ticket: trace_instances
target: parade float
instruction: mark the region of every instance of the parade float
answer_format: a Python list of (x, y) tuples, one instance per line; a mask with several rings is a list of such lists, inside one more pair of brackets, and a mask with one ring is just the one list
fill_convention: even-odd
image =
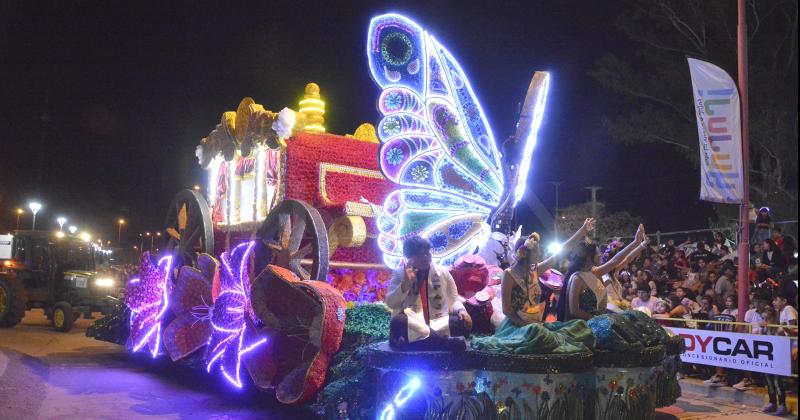
[[(379, 87), (378, 108), (383, 117), (377, 125), (363, 124), (350, 135), (327, 134), (324, 124), (325, 103), (316, 84), (308, 83), (296, 110), (272, 111), (246, 97), (235, 110), (223, 114), (220, 122), (197, 147), (196, 156), (209, 175), (205, 195), (193, 190), (180, 191), (169, 205), (164, 231), (168, 240), (158, 257), (143, 253), (139, 275), (131, 279), (118, 314), (99, 322), (89, 331), (92, 336), (126, 345), (132, 351), (196, 364), (238, 389), (249, 385), (272, 392), (284, 404), (316, 403), (320, 416), (339, 418), (632, 418), (653, 418), (656, 407), (672, 404), (680, 393), (675, 379), (683, 343), (639, 312), (600, 316), (591, 321), (590, 345), (570, 348), (554, 343), (543, 343), (534, 354), (511, 354), (472, 349), (458, 354), (443, 352), (397, 352), (387, 346), (389, 314), (381, 303), (392, 270), (402, 264), (402, 241), (417, 235), (429, 239), (435, 263), (453, 268), (460, 293), (478, 309), (473, 317), (483, 322), (482, 333), (490, 334), (498, 314), (486, 301), (498, 301), (497, 268), (474, 255), (495, 238), (492, 229), (509, 224), (508, 215), (522, 197), (548, 94), (549, 74), (535, 72), (511, 144), (515, 152), (503, 155), (467, 78), (453, 56), (427, 32), (406, 17), (390, 14), (371, 20), (366, 49), (371, 73)], [(543, 279), (542, 286), (557, 291), (557, 286)]]

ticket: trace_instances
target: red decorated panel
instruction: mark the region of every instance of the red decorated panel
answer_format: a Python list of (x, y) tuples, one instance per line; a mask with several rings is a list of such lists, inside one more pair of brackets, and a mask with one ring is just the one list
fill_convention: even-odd
[[(360, 201), (362, 196), (374, 204), (382, 205), (383, 199), (393, 187), (387, 179), (374, 177), (380, 172), (377, 158), (379, 145), (342, 136), (326, 134), (301, 133), (287, 141), (286, 158), (286, 199), (302, 199), (317, 207), (341, 203), (345, 201)], [(322, 193), (326, 193), (331, 201), (327, 203), (323, 200)], [(322, 167), (325, 176), (321, 186), (320, 172)], [(359, 176), (358, 169), (368, 170)]]

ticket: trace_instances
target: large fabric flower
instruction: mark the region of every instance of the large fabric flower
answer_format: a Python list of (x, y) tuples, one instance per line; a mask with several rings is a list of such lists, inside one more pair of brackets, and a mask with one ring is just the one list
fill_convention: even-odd
[(163, 338), (165, 348), (173, 361), (183, 358), (206, 345), (213, 331), (210, 320), (213, 310), (212, 286), (219, 273), (219, 261), (212, 256), (205, 253), (198, 256), (197, 268), (185, 266), (180, 269), (171, 298), (171, 309), (175, 317), (164, 330)]
[(264, 326), (263, 331), (270, 333), (270, 346), (247, 355), (244, 360), (254, 382), (259, 387), (264, 389), (275, 388), (276, 398), (281, 402), (287, 404), (301, 403), (315, 394), (323, 385), (331, 357), (338, 351), (342, 339), (345, 317), (345, 301), (340, 292), (325, 282), (300, 280), (292, 271), (269, 264), (252, 283), (252, 300), (253, 310), (259, 322)]
[(125, 303), (131, 309), (129, 346), (135, 353), (145, 347), (154, 358), (158, 355), (161, 345), (161, 335), (162, 323), (169, 305), (170, 284), (169, 279), (172, 267), (172, 256), (162, 257), (155, 265), (149, 253), (145, 252), (142, 256), (139, 277), (131, 280), (126, 287)]
[(240, 373), (241, 361), (241, 356), (257, 348), (266, 342), (266, 337), (260, 336), (251, 339), (252, 335), (246, 331), (249, 327), (250, 299), (250, 278), (248, 272), (249, 257), (253, 250), (255, 242), (247, 242), (237, 246), (228, 253), (223, 253), (221, 258), (222, 266), (219, 277), (219, 294), (215, 299), (213, 309), (210, 314), (211, 326), (213, 330), (206, 351), (207, 372), (218, 365), (222, 374), (230, 383), (238, 388), (243, 386)]

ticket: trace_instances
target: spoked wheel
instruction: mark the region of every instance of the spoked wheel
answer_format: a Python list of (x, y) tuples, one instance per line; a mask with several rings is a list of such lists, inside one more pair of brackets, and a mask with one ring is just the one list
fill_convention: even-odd
[(198, 253), (213, 253), (214, 247), (213, 227), (209, 208), (204, 196), (192, 190), (181, 190), (173, 199), (168, 209), (165, 225), (165, 229), (167, 236), (165, 247), (165, 255), (173, 255), (172, 266), (178, 269), (185, 265), (196, 266)]
[(306, 280), (324, 280), (327, 276), (329, 260), (328, 239), (327, 233), (323, 220), (318, 211), (303, 201), (291, 200), (285, 200), (273, 208), (257, 233), (258, 239), (255, 254), (255, 265), (256, 273), (260, 273), (267, 264), (272, 264), (291, 270), (299, 277)]

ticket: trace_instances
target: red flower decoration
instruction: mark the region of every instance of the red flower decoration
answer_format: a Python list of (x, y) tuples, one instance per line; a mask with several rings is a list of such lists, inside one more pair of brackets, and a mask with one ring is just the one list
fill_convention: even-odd
[(541, 394), (542, 390), (541, 386), (537, 385), (533, 387), (533, 393), (537, 396), (539, 396)]
[(609, 382), (608, 387), (611, 390), (613, 390), (617, 387), (618, 383), (616, 379), (613, 379)]
[(274, 265), (268, 265), (253, 282), (250, 292), (252, 309), (263, 327), (252, 332), (270, 334), (270, 345), (261, 350), (248, 353), (242, 357), (253, 381), (259, 388), (274, 388), (277, 400), (287, 404), (301, 403), (315, 394), (323, 385), (331, 357), (337, 352), (341, 343), (345, 319), (345, 302), (340, 292), (326, 283), (317, 281), (301, 281), (293, 272)]

